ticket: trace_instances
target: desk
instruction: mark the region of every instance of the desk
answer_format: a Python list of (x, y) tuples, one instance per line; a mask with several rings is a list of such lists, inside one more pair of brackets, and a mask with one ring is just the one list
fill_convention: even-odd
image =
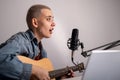
[(82, 76), (78, 76), (80, 77), (76, 77), (65, 79), (62, 80), (81, 80), (82, 78)]

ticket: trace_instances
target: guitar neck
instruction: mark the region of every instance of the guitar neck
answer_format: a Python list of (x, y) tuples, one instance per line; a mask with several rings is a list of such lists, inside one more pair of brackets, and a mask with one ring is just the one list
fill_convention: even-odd
[(56, 70), (52, 71), (49, 72), (50, 77), (51, 79), (63, 76), (64, 75), (69, 73), (70, 71), (71, 70), (76, 71), (80, 71), (80, 73), (83, 69), (84, 71), (84, 65), (85, 64), (81, 63), (75, 66), (68, 67)]

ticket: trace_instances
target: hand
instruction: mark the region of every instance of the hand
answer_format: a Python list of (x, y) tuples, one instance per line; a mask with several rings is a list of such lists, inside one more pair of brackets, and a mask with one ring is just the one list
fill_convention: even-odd
[(70, 69), (68, 75), (67, 73), (67, 78), (75, 77), (75, 75), (73, 71), (73, 70)]
[(65, 75), (61, 77), (61, 80), (66, 78), (70, 78), (75, 77), (75, 75), (73, 71), (73, 70), (70, 69), (68, 74)]
[(32, 72), (30, 80), (50, 80), (49, 74), (47, 70), (44, 69), (34, 65), (32, 65)]

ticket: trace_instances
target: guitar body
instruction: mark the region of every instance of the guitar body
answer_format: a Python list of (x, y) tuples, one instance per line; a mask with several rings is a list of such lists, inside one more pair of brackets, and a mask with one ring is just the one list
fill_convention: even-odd
[(26, 63), (38, 66), (45, 69), (49, 71), (52, 71), (53, 69), (52, 63), (51, 62), (48, 58), (44, 58), (40, 60), (33, 60), (29, 58), (22, 56), (17, 56), (19, 60), (23, 62), (24, 63)]

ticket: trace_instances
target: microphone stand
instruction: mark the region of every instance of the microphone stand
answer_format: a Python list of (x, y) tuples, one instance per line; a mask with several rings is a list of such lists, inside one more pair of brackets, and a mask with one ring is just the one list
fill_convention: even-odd
[(83, 51), (83, 48), (82, 51), (81, 55), (85, 57), (89, 57), (90, 55), (91, 54), (88, 55), (87, 53), (97, 49), (105, 47), (103, 50), (106, 50), (120, 45), (120, 40), (116, 40), (118, 41), (114, 41), (104, 45), (94, 48), (89, 50)]

